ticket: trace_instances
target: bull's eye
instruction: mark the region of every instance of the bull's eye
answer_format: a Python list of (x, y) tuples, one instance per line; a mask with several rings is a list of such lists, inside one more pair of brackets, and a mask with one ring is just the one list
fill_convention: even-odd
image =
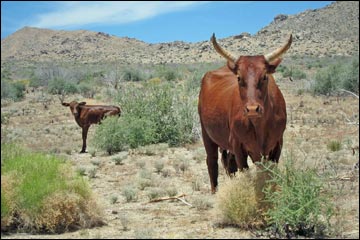
[(267, 81), (268, 79), (267, 75), (264, 75), (261, 80), (258, 81), (257, 88), (261, 88), (263, 86), (263, 82)]
[(237, 77), (239, 85), (239, 86), (244, 87), (245, 85), (245, 81), (239, 76)]

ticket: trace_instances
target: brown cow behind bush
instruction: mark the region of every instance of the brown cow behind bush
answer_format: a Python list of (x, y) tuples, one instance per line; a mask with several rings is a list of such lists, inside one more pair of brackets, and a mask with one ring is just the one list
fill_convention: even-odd
[(83, 143), (82, 148), (80, 153), (86, 153), (86, 142), (88, 130), (91, 124), (97, 124), (101, 122), (101, 120), (108, 116), (112, 116), (121, 115), (121, 111), (119, 107), (115, 106), (99, 105), (86, 105), (86, 102), (81, 102), (79, 103), (75, 101), (68, 103), (61, 101), (62, 106), (69, 106), (72, 113), (77, 123), (82, 129), (82, 135)]

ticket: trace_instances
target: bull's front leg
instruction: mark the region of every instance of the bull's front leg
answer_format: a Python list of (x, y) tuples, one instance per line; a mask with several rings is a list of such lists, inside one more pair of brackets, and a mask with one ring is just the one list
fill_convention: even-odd
[(85, 153), (86, 151), (86, 147), (87, 147), (86, 145), (87, 135), (89, 127), (90, 126), (84, 126), (82, 129), (82, 138), (83, 142), (82, 149), (80, 153)]

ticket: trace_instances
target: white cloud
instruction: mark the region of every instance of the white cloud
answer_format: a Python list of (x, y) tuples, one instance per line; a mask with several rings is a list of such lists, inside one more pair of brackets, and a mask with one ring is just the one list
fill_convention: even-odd
[(84, 2), (78, 1), (80, 2), (64, 2), (58, 3), (60, 7), (56, 11), (44, 14), (38, 15), (35, 21), (31, 25), (31, 26), (43, 28), (62, 27), (77, 27), (89, 24), (119, 24), (142, 20), (166, 13), (178, 11), (191, 8), (191, 7), (206, 3), (207, 2), (189, 1), (139, 1), (129, 2), (125, 1), (117, 2)]

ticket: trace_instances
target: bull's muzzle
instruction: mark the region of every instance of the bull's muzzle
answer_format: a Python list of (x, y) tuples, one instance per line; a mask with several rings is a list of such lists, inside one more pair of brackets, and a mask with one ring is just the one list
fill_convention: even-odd
[(246, 105), (244, 111), (244, 115), (248, 117), (249, 118), (258, 118), (262, 116), (263, 110), (263, 108), (258, 104), (254, 104), (256, 105)]

